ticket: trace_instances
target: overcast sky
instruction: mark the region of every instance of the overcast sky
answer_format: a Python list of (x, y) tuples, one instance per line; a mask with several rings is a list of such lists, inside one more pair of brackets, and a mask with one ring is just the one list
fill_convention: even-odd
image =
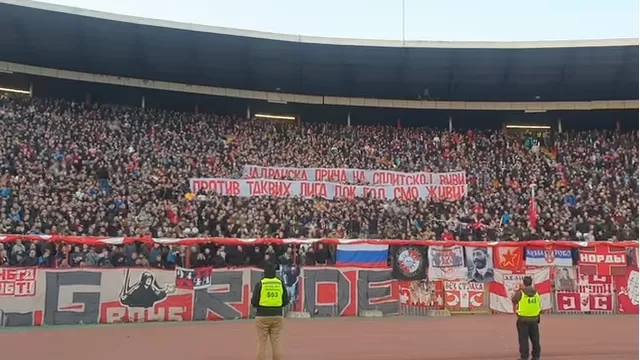
[[(405, 40), (478, 41), (516, 41), (638, 38), (638, 0), (528, 0), (405, 0)], [(177, 1), (138, 0), (44, 0), (47, 2), (115, 13), (165, 20), (280, 33), (347, 38), (401, 40), (403, 36), (403, 11), (402, 0), (184, 0)]]

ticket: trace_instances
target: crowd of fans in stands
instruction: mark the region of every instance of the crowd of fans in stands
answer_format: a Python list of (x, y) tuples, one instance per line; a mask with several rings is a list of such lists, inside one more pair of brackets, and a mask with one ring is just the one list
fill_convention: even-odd
[[(0, 234), (36, 234), (90, 236), (149, 236), (163, 238), (207, 237), (350, 238), (493, 240), (638, 240), (638, 134), (599, 131), (555, 134), (543, 142), (546, 147), (538, 147), (529, 135), (510, 135), (500, 131), (473, 130), (461, 132), (383, 127), (343, 127), (321, 124), (286, 125), (241, 118), (22, 98), (1, 98), (0, 109)], [(460, 201), (389, 201), (366, 198), (332, 201), (300, 198), (226, 197), (211, 193), (190, 194), (189, 177), (240, 177), (244, 164), (269, 166), (386, 169), (401, 171), (467, 171), (468, 195)], [(164, 267), (192, 265), (233, 266), (291, 259), (311, 264), (331, 262), (331, 251), (318, 245), (292, 249), (287, 247), (247, 248), (209, 244), (193, 248), (138, 245), (100, 248), (32, 242), (16, 242), (0, 247), (0, 265), (86, 266), (143, 266)], [(536, 228), (529, 226), (530, 185), (535, 183), (538, 220)]]

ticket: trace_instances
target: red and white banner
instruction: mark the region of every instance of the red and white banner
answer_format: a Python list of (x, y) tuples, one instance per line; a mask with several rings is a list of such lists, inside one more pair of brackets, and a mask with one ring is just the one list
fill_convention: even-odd
[(267, 167), (251, 165), (245, 165), (243, 169), (243, 178), (248, 179), (271, 179), (278, 180), (309, 181), (337, 183), (348, 183), (378, 185), (409, 186), (416, 185), (445, 185), (449, 186), (460, 185), (466, 185), (466, 175), (464, 171), (442, 173), (430, 172), (421, 172), (409, 173), (393, 171), (379, 170), (371, 170), (340, 168), (301, 168), (279, 167)]
[(621, 247), (599, 246), (589, 247), (581, 248), (579, 252), (578, 264), (580, 267), (582, 273), (594, 275), (609, 276), (625, 275), (627, 268), (627, 254), (626, 249)]
[[(242, 319), (255, 315), (250, 303), (253, 287), (263, 277), (263, 271), (258, 269), (213, 269), (209, 268), (165, 270), (135, 268), (95, 269), (89, 268), (71, 269), (0, 268), (0, 286), (2, 290), (0, 318), (0, 326), (26, 326), (86, 324), (128, 322), (183, 321)], [(362, 269), (358, 268), (309, 267), (301, 269), (292, 305), (294, 311), (305, 310), (316, 316), (357, 316), (361, 310), (378, 310), (387, 315), (400, 313), (399, 305), (426, 308), (444, 308), (455, 309), (476, 309), (488, 305), (493, 311), (513, 313), (511, 298), (526, 275), (533, 277), (536, 289), (541, 295), (543, 309), (551, 309), (549, 267), (529, 271), (525, 275), (497, 269), (494, 274), (496, 281), (489, 284), (448, 281), (446, 285), (439, 281), (397, 281), (392, 278), (390, 269)], [(573, 311), (574, 306), (581, 311), (603, 311), (611, 303), (603, 297), (611, 287), (610, 280), (588, 275), (585, 281), (578, 281), (576, 293), (566, 292), (562, 299), (561, 311)], [(620, 313), (638, 313), (638, 268), (631, 268), (626, 275), (615, 278), (618, 289), (619, 309)], [(482, 298), (482, 286), (489, 286), (490, 294), (488, 298)], [(582, 294), (588, 295), (584, 304)], [(572, 284), (568, 281), (565, 287), (570, 288)]]
[(446, 308), (450, 310), (471, 310), (469, 311), (486, 309), (485, 292), (485, 284), (483, 283), (463, 281), (452, 281), (444, 280), (444, 286), (445, 300)]
[(424, 280), (404, 281), (398, 281), (399, 295), (399, 301), (401, 305), (406, 306), (437, 309), (444, 309), (444, 294), (442, 281), (429, 281), (425, 279)]
[(638, 286), (639, 278), (639, 272), (638, 267), (629, 267), (625, 276), (617, 276), (614, 278), (618, 295), (618, 310), (620, 313), (631, 314), (639, 314), (639, 290)]
[(37, 271), (36, 267), (15, 268), (11, 267), (0, 267), (0, 297), (10, 296), (11, 297), (29, 297), (34, 296), (36, 291)]
[(515, 308), (511, 299), (521, 287), (524, 276), (532, 276), (534, 287), (541, 296), (541, 304), (543, 310), (548, 310), (552, 308), (550, 268), (546, 267), (544, 268), (528, 270), (526, 272), (518, 273), (507, 270), (494, 269), (494, 282), (489, 283), (490, 299), (490, 308), (496, 312), (507, 313), (514, 313)]
[[(556, 276), (561, 276), (561, 278), (556, 280), (556, 307), (559, 312), (610, 312), (614, 310), (614, 300), (612, 276), (603, 276), (582, 274), (578, 268), (577, 273), (577, 280), (573, 284), (575, 289), (568, 289), (571, 284), (570, 275), (566, 277), (566, 274), (571, 274), (570, 268), (560, 268), (560, 272), (556, 272)], [(559, 288), (558, 284), (564, 281), (564, 285)]]
[(176, 280), (175, 284), (176, 288), (183, 289), (205, 289), (211, 286), (211, 280), (213, 273), (213, 267), (192, 268), (188, 268), (176, 267), (175, 270), (176, 276)]
[(194, 178), (189, 180), (191, 192), (196, 193), (201, 190), (211, 190), (221, 195), (246, 197), (259, 196), (286, 197), (319, 198), (329, 199), (344, 198), (348, 199), (366, 197), (387, 200), (410, 200), (427, 199), (437, 201), (462, 199), (467, 193), (467, 184), (454, 185), (434, 184), (428, 185), (404, 185), (400, 186), (388, 185), (377, 185), (365, 186), (313, 181), (293, 181), (266, 179), (255, 179)]

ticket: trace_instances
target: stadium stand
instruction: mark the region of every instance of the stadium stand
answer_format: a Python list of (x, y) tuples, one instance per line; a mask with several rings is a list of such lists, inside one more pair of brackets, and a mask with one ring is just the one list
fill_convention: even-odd
[[(549, 101), (637, 100), (637, 46), (569, 47), (554, 49), (471, 49), (377, 48), (244, 38), (154, 27), (0, 4), (0, 32), (5, 33), (1, 61), (32, 66), (6, 81), (30, 79), (35, 97), (3, 96), (0, 102), (0, 234), (28, 234), (121, 237), (150, 236), (158, 238), (230, 237), (416, 239), (493, 241), (548, 240), (638, 240), (638, 123), (619, 105), (606, 105), (618, 111), (584, 115), (588, 125), (571, 123), (587, 130), (510, 132), (494, 126), (509, 119), (524, 119), (521, 114), (482, 114), (492, 120), (463, 131), (424, 123), (431, 114), (443, 125), (441, 113), (421, 113), (401, 108), (389, 117), (389, 109), (369, 109), (370, 123), (358, 115), (358, 125), (345, 125), (345, 113), (366, 114), (362, 109), (320, 110), (289, 107), (295, 113), (343, 114), (323, 119), (327, 122), (276, 123), (245, 116), (234, 99), (214, 100), (233, 103), (217, 115), (207, 112), (202, 98), (147, 90), (148, 105), (100, 105), (91, 94), (108, 102), (124, 93), (139, 103), (143, 90), (70, 82), (68, 78), (36, 74), (35, 67), (171, 82), (270, 91), (281, 85), (283, 92), (329, 96), (374, 96), (416, 101), (416, 93), (430, 102), (436, 95), (448, 100), (531, 101), (540, 96)], [(244, 165), (307, 168), (348, 168), (410, 172), (466, 172), (467, 194), (459, 200), (384, 200), (371, 197), (327, 200), (292, 197), (232, 197), (209, 191), (192, 191), (189, 178), (242, 178)], [(210, 244), (190, 248), (137, 244), (101, 247), (15, 241), (0, 251), (0, 265), (35, 266), (224, 266), (261, 265), (265, 251), (286, 262), (286, 246), (247, 249)], [(296, 248), (300, 260), (309, 264), (332, 262), (332, 250), (316, 246)], [(448, 108), (458, 124), (469, 124), (479, 117)], [(534, 183), (537, 224), (532, 225), (530, 186)], [(175, 104), (202, 104), (194, 111), (175, 111)], [(534, 119), (556, 123), (552, 114), (533, 114)], [(331, 59), (340, 50), (342, 65), (313, 59)], [(276, 108), (247, 100), (242, 106)], [(33, 19), (28, 30), (17, 19)], [(608, 129), (595, 130), (604, 118)], [(396, 126), (373, 125), (381, 119)], [(359, 69), (359, 61), (372, 63), (365, 69)], [(593, 80), (586, 89), (583, 73)], [(307, 66), (326, 70), (302, 71)], [(623, 120), (623, 129), (611, 125)], [(75, 34), (70, 42), (62, 35)]]

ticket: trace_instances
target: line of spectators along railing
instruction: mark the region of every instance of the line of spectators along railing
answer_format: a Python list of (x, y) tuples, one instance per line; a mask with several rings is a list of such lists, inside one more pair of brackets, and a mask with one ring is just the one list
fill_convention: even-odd
[[(163, 269), (170, 269), (174, 267), (203, 267), (212, 266), (218, 268), (251, 266), (264, 267), (267, 262), (279, 265), (331, 265), (335, 261), (336, 245), (367, 243), (393, 245), (431, 245), (498, 246), (506, 243), (414, 240), (335, 239), (281, 239), (273, 238), (251, 239), (211, 238), (170, 239), (138, 238), (107, 238), (28, 235), (0, 235), (0, 244), (4, 246), (0, 253), (0, 266), (36, 266), (60, 268), (77, 267), (151, 267)], [(542, 247), (550, 245), (572, 248), (578, 248), (587, 246), (630, 247), (638, 247), (638, 242), (607, 242), (530, 241), (508, 244), (520, 246), (533, 246)]]
[[(61, 101), (0, 98), (0, 199), (0, 233), (94, 236), (215, 237), (255, 238), (264, 237), (297, 238), (303, 237), (489, 240), (638, 240), (638, 134), (600, 131), (552, 134), (553, 154), (532, 144), (529, 138), (544, 138), (543, 134), (508, 134), (504, 132), (475, 130), (450, 132), (430, 129), (400, 129), (385, 127), (344, 127), (321, 124), (282, 125), (209, 114), (189, 114), (161, 110), (92, 105)], [(291, 198), (230, 198), (211, 193), (190, 194), (187, 179), (200, 176), (238, 177), (244, 164), (305, 167), (342, 167), (407, 171), (436, 171), (465, 170), (469, 185), (468, 196), (460, 201), (383, 201), (369, 198), (331, 201)], [(536, 205), (539, 210), (537, 229), (528, 226), (528, 183), (537, 184)]]
[(121, 246), (106, 244), (99, 245), (32, 242), (24, 243), (21, 239), (9, 242), (1, 243), (6, 246), (0, 253), (0, 266), (9, 266), (28, 267), (35, 266), (55, 268), (94, 267), (108, 268), (117, 267), (148, 267), (162, 269), (172, 269), (176, 267), (206, 267), (211, 266), (217, 268), (253, 266), (262, 268), (269, 262), (278, 265), (302, 265), (306, 266), (323, 265), (330, 265), (334, 263), (335, 247), (330, 245), (326, 247), (322, 243), (314, 244), (280, 245), (230, 246), (212, 243), (197, 245), (174, 245), (129, 243)]

